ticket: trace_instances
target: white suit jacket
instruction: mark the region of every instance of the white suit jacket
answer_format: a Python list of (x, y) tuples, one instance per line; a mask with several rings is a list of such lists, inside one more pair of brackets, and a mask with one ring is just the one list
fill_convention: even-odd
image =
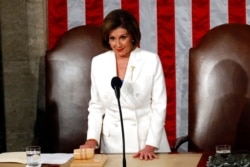
[[(123, 84), (120, 90), (120, 102), (122, 111), (125, 137), (125, 151), (128, 153), (134, 153), (144, 148), (145, 144), (157, 147), (157, 152), (170, 152), (170, 149), (164, 127), (166, 112), (166, 91), (164, 75), (158, 55), (141, 49), (137, 48), (131, 53), (129, 60)], [(117, 100), (113, 89), (111, 86), (111, 81), (114, 76), (117, 76), (116, 71), (116, 59), (113, 51), (108, 51), (93, 58), (91, 69), (91, 99), (89, 103), (88, 129), (87, 138), (90, 139), (96, 139), (101, 146), (101, 152), (106, 153), (122, 153), (122, 139), (120, 118)]]

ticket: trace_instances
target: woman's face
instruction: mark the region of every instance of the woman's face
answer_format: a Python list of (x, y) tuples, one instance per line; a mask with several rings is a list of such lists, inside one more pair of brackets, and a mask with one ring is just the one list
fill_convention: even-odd
[(129, 57), (131, 52), (133, 48), (132, 42), (132, 38), (131, 36), (126, 29), (119, 27), (113, 30), (112, 30), (109, 36), (109, 43), (111, 48), (115, 53), (116, 56), (125, 57)]

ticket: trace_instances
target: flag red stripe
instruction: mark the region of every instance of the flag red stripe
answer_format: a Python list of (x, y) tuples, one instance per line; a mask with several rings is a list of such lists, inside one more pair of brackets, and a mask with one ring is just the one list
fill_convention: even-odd
[(67, 0), (49, 0), (48, 3), (48, 43), (48, 47), (49, 49), (53, 47), (61, 35), (68, 30), (68, 26), (67, 21), (68, 21), (67, 16)]
[(86, 14), (86, 24), (91, 25), (101, 25), (103, 21), (103, 1), (101, 0), (86, 0), (85, 2), (86, 10), (85, 8)]
[(199, 41), (210, 28), (210, 2), (206, 0), (193, 0), (192, 3), (192, 26), (193, 46), (197, 46), (196, 45)]
[(166, 79), (167, 91), (168, 98), (167, 101), (167, 114), (165, 128), (166, 129), (170, 145), (172, 145), (176, 137), (176, 80), (175, 65), (176, 67), (175, 58), (175, 23), (174, 0), (170, 0), (168, 1), (157, 1), (157, 34), (159, 38), (158, 39), (158, 53), (160, 57), (163, 66), (164, 74)]
[(246, 22), (246, 1), (244, 0), (229, 0), (228, 3), (229, 19), (229, 23), (241, 23), (245, 24)]
[(121, 0), (121, 8), (129, 11), (135, 16), (138, 21), (139, 21), (139, 0)]

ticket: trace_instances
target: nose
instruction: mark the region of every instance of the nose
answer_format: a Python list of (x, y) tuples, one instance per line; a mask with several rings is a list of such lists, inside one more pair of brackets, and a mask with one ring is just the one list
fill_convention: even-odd
[(117, 47), (120, 47), (120, 41), (121, 40), (117, 39), (115, 44), (116, 44)]

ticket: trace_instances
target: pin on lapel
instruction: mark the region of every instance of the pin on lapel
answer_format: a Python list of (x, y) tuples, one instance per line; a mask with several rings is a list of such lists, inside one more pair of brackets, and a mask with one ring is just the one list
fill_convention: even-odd
[(131, 82), (133, 78), (133, 74), (135, 67), (135, 66), (131, 66)]

